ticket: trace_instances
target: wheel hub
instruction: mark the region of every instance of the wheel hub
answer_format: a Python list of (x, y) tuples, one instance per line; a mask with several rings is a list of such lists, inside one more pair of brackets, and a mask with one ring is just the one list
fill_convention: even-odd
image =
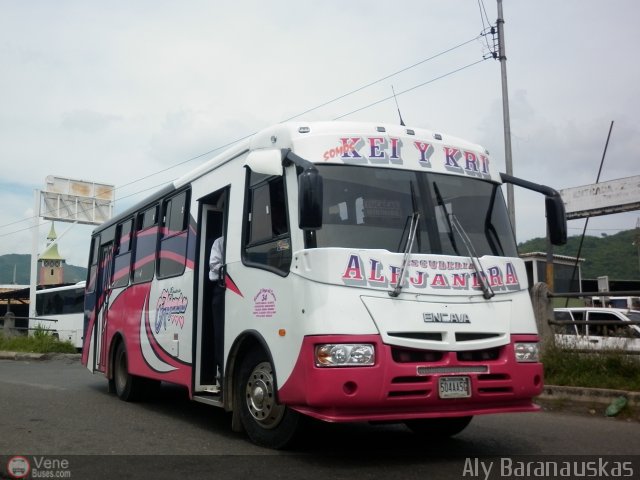
[(254, 368), (249, 377), (246, 387), (246, 402), (249, 412), (257, 423), (261, 426), (266, 429), (274, 428), (278, 425), (284, 414), (285, 408), (276, 402), (275, 397), (275, 388), (271, 364), (264, 362), (259, 364)]

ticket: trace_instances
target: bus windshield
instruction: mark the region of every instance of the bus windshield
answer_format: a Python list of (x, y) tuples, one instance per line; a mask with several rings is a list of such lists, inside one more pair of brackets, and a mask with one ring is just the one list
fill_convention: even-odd
[(500, 185), (480, 179), (451, 175), (382, 168), (345, 165), (316, 165), (323, 178), (323, 227), (316, 231), (316, 247), (336, 247), (366, 249), (383, 249), (393, 252), (403, 252), (406, 246), (411, 220), (415, 213), (419, 214), (419, 223), (411, 252), (468, 256), (467, 251), (459, 234), (452, 224), (458, 223), (469, 237), (477, 254), (513, 257), (517, 256), (517, 250)]

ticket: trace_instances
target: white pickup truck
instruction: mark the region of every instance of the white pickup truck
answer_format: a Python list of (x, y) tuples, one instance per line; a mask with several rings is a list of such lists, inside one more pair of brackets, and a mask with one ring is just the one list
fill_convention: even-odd
[(634, 322), (640, 322), (640, 311), (612, 308), (584, 307), (582, 308), (558, 308), (554, 309), (555, 320), (562, 322), (573, 322), (555, 326), (555, 334), (556, 344), (564, 348), (580, 350), (603, 350), (614, 349), (640, 353), (640, 324)]

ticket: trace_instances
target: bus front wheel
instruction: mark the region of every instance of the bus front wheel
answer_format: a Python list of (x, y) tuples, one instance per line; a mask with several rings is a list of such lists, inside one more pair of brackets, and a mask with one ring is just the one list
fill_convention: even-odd
[(262, 446), (278, 449), (287, 447), (295, 437), (301, 426), (301, 415), (287, 407), (278, 403), (276, 399), (276, 387), (273, 367), (265, 353), (252, 351), (243, 360), (240, 367), (235, 390), (236, 406), (239, 410), (241, 422), (250, 439), (255, 443)]

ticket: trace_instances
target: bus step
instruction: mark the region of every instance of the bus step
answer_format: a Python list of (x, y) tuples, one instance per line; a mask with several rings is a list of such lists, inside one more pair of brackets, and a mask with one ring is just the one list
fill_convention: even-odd
[(202, 393), (193, 396), (193, 400), (198, 402), (216, 406), (223, 406), (222, 395), (219, 393)]

